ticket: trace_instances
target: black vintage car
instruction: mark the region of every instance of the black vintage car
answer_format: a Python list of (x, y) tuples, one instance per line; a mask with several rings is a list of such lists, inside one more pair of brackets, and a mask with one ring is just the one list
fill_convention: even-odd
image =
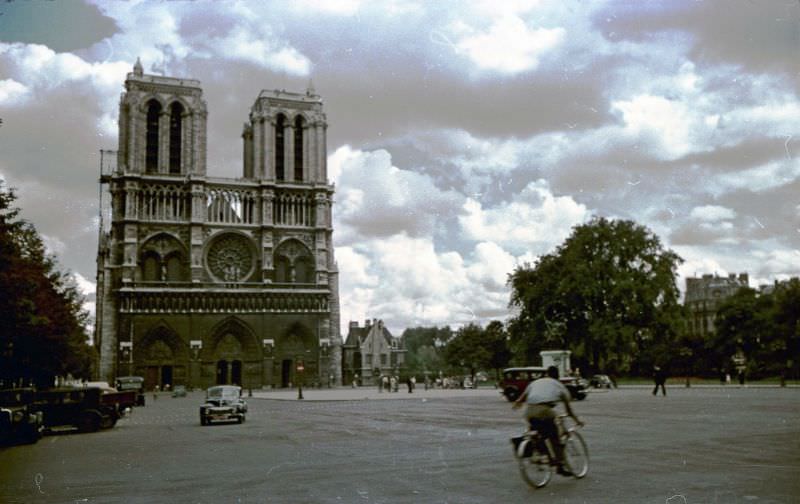
[(19, 442), (28, 443), (35, 443), (41, 438), (43, 427), (43, 414), (35, 408), (35, 390), (31, 388), (17, 388), (15, 389), (0, 390), (0, 443), (14, 444)]
[[(503, 378), (500, 383), (501, 393), (505, 396), (508, 401), (514, 401), (523, 393), (530, 382), (547, 375), (547, 368), (539, 366), (529, 366), (527, 367), (520, 367), (508, 368), (503, 370)], [(588, 384), (585, 379), (568, 376), (559, 379), (569, 391), (572, 399), (582, 400), (586, 398), (588, 392), (586, 392)]]
[(206, 401), (200, 408), (200, 421), (201, 425), (208, 425), (213, 422), (222, 421), (235, 421), (242, 424), (245, 420), (245, 416), (247, 411), (247, 404), (241, 396), (241, 387), (228, 385), (221, 385), (208, 388), (206, 392)]
[(112, 428), (135, 401), (135, 395), (134, 391), (120, 392), (111, 389), (105, 390), (99, 387), (86, 387), (68, 388), (64, 387), (38, 391), (36, 395), (36, 408), (44, 414), (44, 425), (46, 429), (65, 426), (76, 427), (82, 432), (94, 432), (101, 428)]

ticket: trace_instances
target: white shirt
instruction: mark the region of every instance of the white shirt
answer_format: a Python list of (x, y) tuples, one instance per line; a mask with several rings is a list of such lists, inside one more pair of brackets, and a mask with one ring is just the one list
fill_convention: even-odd
[(566, 387), (559, 381), (549, 377), (545, 377), (532, 381), (526, 388), (525, 395), (527, 393), (526, 404), (556, 403), (564, 399), (569, 400), (570, 394)]

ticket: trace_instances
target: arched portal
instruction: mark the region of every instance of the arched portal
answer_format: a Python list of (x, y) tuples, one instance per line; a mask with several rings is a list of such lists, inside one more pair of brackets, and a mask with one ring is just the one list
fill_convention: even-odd
[(203, 360), (214, 372), (214, 383), (237, 385), (244, 387), (261, 387), (262, 363), (262, 351), (260, 346), (256, 344), (255, 336), (248, 326), (234, 316), (217, 325), (213, 332)]
[(133, 346), (133, 352), (135, 373), (145, 378), (145, 388), (152, 389), (157, 386), (163, 389), (179, 384), (186, 385), (186, 373), (188, 362), (188, 352), (180, 338), (169, 326), (162, 322), (146, 333), (144, 337)]
[[(301, 322), (292, 323), (276, 344), (273, 375), (280, 376), (280, 387), (296, 386), (299, 382), (311, 386), (318, 378), (319, 346), (311, 329)], [(303, 364), (303, 371), (298, 373), (297, 368), (301, 360)]]

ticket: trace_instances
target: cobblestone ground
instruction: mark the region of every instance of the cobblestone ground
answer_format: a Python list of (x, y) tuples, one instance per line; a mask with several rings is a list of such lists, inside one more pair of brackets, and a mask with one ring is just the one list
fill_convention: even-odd
[[(558, 477), (542, 490), (529, 489), (518, 474), (508, 439), (522, 430), (521, 416), (492, 390), (383, 394), (380, 399), (321, 401), (324, 391), (307, 391), (308, 400), (296, 401), (292, 391), (254, 396), (246, 423), (200, 427), (197, 410), (203, 396), (197, 392), (179, 400), (163, 396), (119, 423), (115, 429), (92, 434), (50, 435), (35, 445), (0, 449), (0, 503), (142, 502), (433, 503), (493, 503), (498, 502), (711, 504), (800, 502), (800, 388), (673, 388), (663, 397), (653, 397), (648, 388), (632, 388), (593, 393), (575, 408), (588, 425), (582, 430), (591, 451), (591, 471), (583, 481)], [(344, 399), (351, 393), (341, 389), (328, 397)]]

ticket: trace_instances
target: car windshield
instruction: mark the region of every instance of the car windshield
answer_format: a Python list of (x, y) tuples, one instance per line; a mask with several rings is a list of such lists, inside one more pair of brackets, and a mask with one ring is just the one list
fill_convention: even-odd
[(239, 390), (235, 388), (213, 388), (208, 391), (208, 397), (213, 398), (234, 399), (239, 397)]

